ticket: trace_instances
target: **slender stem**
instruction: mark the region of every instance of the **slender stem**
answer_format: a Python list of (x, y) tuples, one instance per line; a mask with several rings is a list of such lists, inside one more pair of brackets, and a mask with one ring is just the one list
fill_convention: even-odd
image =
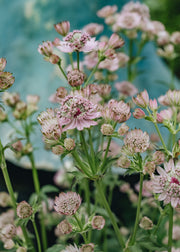
[(162, 220), (164, 216), (163, 212), (162, 214), (161, 212), (159, 219), (158, 218), (158, 222), (154, 231), (153, 230), (153, 235), (155, 235), (156, 234), (158, 230)]
[(78, 153), (74, 150), (74, 151), (71, 152), (72, 155), (75, 160), (85, 174), (89, 177), (91, 177), (91, 173), (90, 175), (89, 171), (87, 171), (87, 167), (83, 164), (80, 158)]
[(35, 233), (36, 238), (38, 247), (38, 252), (39, 252), (43, 251), (41, 249), (41, 245), (38, 231), (36, 225), (35, 220), (32, 220), (33, 226)]
[(154, 122), (155, 127), (157, 132), (159, 136), (165, 151), (166, 151), (166, 152), (169, 156), (169, 153), (167, 149), (166, 145), (161, 134), (156, 122)]
[(131, 38), (129, 41), (129, 58), (130, 58), (128, 62), (128, 70), (127, 68), (128, 72), (128, 81), (132, 81), (132, 60), (133, 54), (132, 56), (133, 50), (133, 41)]
[(139, 191), (138, 204), (136, 214), (136, 218), (135, 222), (134, 229), (132, 236), (130, 240), (129, 245), (133, 245), (135, 241), (137, 231), (139, 222), (139, 220), (141, 205), (142, 196), (143, 180), (144, 176), (143, 173), (140, 173), (140, 187)]
[[(37, 168), (36, 170), (35, 163), (33, 153), (30, 153), (28, 157), (29, 157), (31, 163), (32, 169), (33, 180), (36, 193), (39, 195), (40, 191), (40, 185), (38, 175)], [(41, 217), (40, 215), (40, 222), (41, 234), (43, 247), (44, 251), (47, 247), (47, 239), (46, 230), (43, 218), (44, 216), (44, 214), (42, 210), (40, 212)]]
[(30, 160), (32, 168), (32, 172), (34, 185), (36, 193), (39, 194), (40, 190), (40, 186), (39, 181), (37, 170), (35, 166), (34, 158), (33, 153), (30, 153), (28, 156)]
[(28, 248), (31, 247), (31, 251), (34, 252), (35, 252), (35, 249), (31, 241), (28, 236), (26, 228), (22, 225), (21, 226), (21, 230), (22, 228), (23, 235), (25, 239), (26, 244)]
[(93, 174), (95, 174), (94, 166), (92, 165), (92, 161), (90, 157), (87, 149), (87, 145), (85, 140), (83, 131), (79, 131), (82, 144), (85, 154), (87, 158)]
[(69, 56), (72, 68), (74, 71), (74, 67), (73, 60), (72, 53), (69, 53)]
[(105, 196), (102, 188), (103, 188), (101, 181), (96, 181), (96, 186), (99, 194), (100, 200), (101, 200), (104, 207), (108, 214), (110, 219), (115, 232), (116, 236), (121, 247), (124, 248), (125, 246), (125, 244), (120, 232), (119, 228), (117, 224), (117, 222), (114, 215), (111, 210)]
[(77, 68), (79, 71), (79, 51), (77, 51)]
[[(82, 231), (83, 231), (83, 227), (80, 220), (79, 219), (76, 213), (75, 212), (74, 216), (78, 225), (81, 230)], [(85, 243), (87, 243), (87, 241), (86, 234), (82, 233), (81, 234), (83, 238)]]
[(172, 208), (171, 204), (169, 204), (170, 211), (169, 212), (169, 224), (168, 239), (168, 252), (171, 252), (172, 250), (172, 240), (173, 226), (173, 206)]
[(89, 135), (90, 149), (91, 153), (92, 161), (93, 170), (96, 172), (95, 158), (95, 154), (94, 151), (92, 138), (91, 131), (92, 130), (88, 129)]
[(58, 62), (58, 65), (62, 73), (66, 80), (67, 80), (67, 77), (64, 71), (61, 66), (61, 62)]
[(89, 83), (92, 77), (98, 68), (99, 65), (102, 60), (100, 58), (98, 62), (92, 71), (84, 85), (85, 88)]

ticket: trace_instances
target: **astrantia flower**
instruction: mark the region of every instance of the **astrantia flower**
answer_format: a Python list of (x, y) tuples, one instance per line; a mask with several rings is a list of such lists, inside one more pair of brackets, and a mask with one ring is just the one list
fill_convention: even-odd
[(150, 144), (149, 139), (149, 135), (145, 132), (139, 129), (135, 129), (127, 133), (127, 134), (124, 140), (125, 145), (128, 150), (133, 153), (135, 152), (136, 153), (140, 152), (141, 153), (146, 151)]
[(180, 205), (180, 167), (179, 162), (175, 165), (174, 166), (174, 162), (172, 159), (170, 160), (164, 164), (164, 169), (160, 167), (157, 168), (159, 175), (154, 176), (154, 178), (152, 180), (154, 193), (158, 193), (159, 195), (158, 200), (160, 201), (164, 201), (164, 203), (165, 205), (169, 203), (171, 203), (172, 207), (175, 208)]
[(94, 252), (94, 244), (92, 243), (88, 243), (90, 244), (85, 244), (81, 247), (79, 251), (82, 252)]
[(7, 62), (5, 58), (0, 58), (0, 71), (3, 71), (5, 68)]
[(70, 29), (70, 22), (68, 21), (62, 21), (62, 22), (55, 24), (54, 25), (55, 30), (61, 35), (64, 36), (66, 36)]
[(94, 36), (98, 34), (103, 31), (104, 28), (103, 25), (102, 25), (95, 23), (91, 23), (83, 27), (83, 31), (87, 32), (90, 36)]
[(91, 224), (94, 230), (95, 229), (99, 230), (103, 229), (103, 228), (105, 224), (105, 219), (101, 216), (94, 216), (92, 220)]
[(121, 13), (119, 16), (118, 16), (116, 25), (121, 29), (131, 29), (138, 28), (140, 24), (141, 18), (141, 17), (138, 13), (128, 12), (130, 13), (126, 12)]
[(113, 14), (117, 11), (117, 6), (115, 5), (112, 6), (108, 5), (106, 6), (105, 6), (97, 12), (97, 16), (100, 17), (105, 18)]
[(146, 90), (144, 90), (144, 91), (138, 94), (137, 97), (133, 97), (133, 102), (138, 106), (143, 107), (141, 108), (146, 108), (149, 103), (149, 96)]
[(7, 88), (11, 87), (15, 80), (15, 77), (12, 76), (12, 73), (8, 72), (0, 72), (0, 90), (3, 89), (1, 90), (9, 89)]
[(131, 83), (127, 81), (121, 81), (123, 82), (118, 82), (115, 84), (115, 88), (123, 95), (128, 96), (133, 96), (137, 94), (138, 92), (137, 88)]
[(18, 217), (22, 219), (27, 218), (31, 216), (33, 212), (32, 207), (25, 201), (20, 202), (17, 206), (17, 213)]
[(72, 227), (70, 223), (65, 219), (66, 220), (61, 221), (58, 225), (57, 227), (61, 234), (68, 234), (72, 232)]
[(119, 102), (115, 100), (114, 101), (113, 99), (109, 101), (108, 105), (110, 113), (110, 115), (111, 119), (115, 121), (120, 123), (123, 122), (127, 121), (131, 115), (130, 108), (130, 106), (123, 101), (122, 100)]
[(89, 52), (97, 48), (97, 41), (95, 41), (95, 38), (91, 38), (89, 34), (80, 30), (74, 30), (74, 31), (69, 33), (66, 37), (64, 37), (63, 41), (60, 41), (56, 46), (60, 51), (70, 53), (74, 51), (78, 51)]
[(59, 197), (56, 197), (55, 200), (54, 204), (54, 209), (59, 213), (65, 215), (74, 215), (77, 210), (81, 204), (81, 200), (80, 195), (74, 192), (69, 192), (65, 193), (63, 192), (59, 194)]
[(65, 126), (62, 131), (65, 131), (69, 129), (73, 129), (77, 128), (79, 130), (83, 130), (84, 128), (88, 128), (93, 125), (95, 125), (98, 123), (92, 120), (95, 119), (101, 116), (101, 113), (97, 111), (97, 106), (93, 104), (93, 103), (81, 96), (77, 95), (73, 96), (69, 95), (63, 100), (62, 105), (61, 107), (57, 113), (57, 115), (59, 119), (59, 124), (63, 126)]

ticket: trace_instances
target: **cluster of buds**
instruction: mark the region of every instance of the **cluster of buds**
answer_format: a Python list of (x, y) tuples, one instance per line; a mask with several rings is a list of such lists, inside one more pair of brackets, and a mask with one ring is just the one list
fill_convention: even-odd
[(12, 75), (12, 73), (8, 72), (4, 72), (4, 70), (6, 66), (7, 61), (6, 60), (5, 58), (0, 58), (0, 91), (3, 91), (11, 87), (13, 84), (15, 80), (15, 79)]
[(12, 150), (15, 152), (16, 158), (22, 158), (20, 157), (25, 156), (31, 153), (32, 153), (33, 149), (32, 145), (30, 144), (32, 143), (26, 143), (24, 146), (20, 140), (17, 141), (12, 144)]
[(44, 55), (44, 59), (49, 62), (53, 64), (58, 64), (61, 60), (59, 56), (53, 53), (53, 43), (50, 41), (46, 41), (45, 43), (44, 41), (42, 45), (39, 45), (38, 50), (39, 53), (43, 55)]

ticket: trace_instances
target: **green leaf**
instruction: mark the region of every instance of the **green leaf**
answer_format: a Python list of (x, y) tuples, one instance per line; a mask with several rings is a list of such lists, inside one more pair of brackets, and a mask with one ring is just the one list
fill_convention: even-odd
[(56, 187), (52, 185), (46, 185), (41, 188), (41, 192), (45, 194), (48, 193), (55, 192), (59, 192), (59, 189)]

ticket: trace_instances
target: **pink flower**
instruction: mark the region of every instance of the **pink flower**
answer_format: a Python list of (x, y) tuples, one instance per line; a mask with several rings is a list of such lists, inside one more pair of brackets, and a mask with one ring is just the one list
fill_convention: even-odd
[(114, 101), (113, 99), (109, 101), (108, 105), (111, 119), (117, 122), (121, 123), (126, 121), (130, 118), (131, 114), (130, 110), (130, 106), (123, 101), (122, 100), (119, 102), (115, 100)]
[(158, 106), (157, 104), (157, 100), (155, 98), (154, 100), (150, 99), (149, 104), (150, 109), (153, 110), (157, 110)]
[(138, 106), (143, 107), (141, 108), (146, 108), (148, 106), (149, 102), (149, 96), (146, 90), (144, 90), (144, 91), (138, 94), (137, 97), (134, 97), (132, 98), (134, 103)]
[(105, 224), (105, 219), (101, 216), (94, 216), (91, 223), (93, 229), (95, 229), (99, 230), (103, 229), (103, 228)]
[(174, 32), (173, 32), (170, 39), (173, 44), (178, 45), (180, 44), (180, 32), (178, 31)]
[(133, 96), (137, 94), (138, 92), (137, 88), (134, 85), (127, 81), (123, 81), (121, 82), (117, 82), (115, 85), (115, 87), (122, 95), (127, 96)]
[(0, 90), (4, 90), (10, 88), (13, 84), (15, 80), (15, 77), (12, 76), (12, 73), (8, 72), (0, 72)]
[(66, 220), (61, 221), (58, 225), (57, 227), (58, 231), (62, 234), (68, 234), (72, 232), (72, 227), (70, 223), (65, 219)]
[(140, 152), (140, 153), (145, 152), (148, 148), (150, 144), (149, 139), (149, 135), (145, 132), (139, 129), (135, 129), (127, 133), (127, 134), (124, 140), (125, 146), (130, 152), (135, 153), (133, 152), (137, 153)]
[(113, 33), (109, 39), (108, 44), (111, 48), (116, 49), (120, 48), (124, 45), (125, 41), (120, 37), (119, 36), (118, 34), (114, 33)]
[(60, 252), (80, 252), (80, 251), (76, 245), (75, 243), (73, 247), (72, 245), (66, 246), (66, 248), (65, 249)]
[(173, 113), (171, 109), (170, 108), (165, 110), (160, 111), (160, 113), (157, 113), (157, 122), (159, 123), (163, 123), (164, 120), (171, 120), (172, 118)]
[(62, 22), (55, 24), (54, 25), (55, 30), (60, 34), (60, 35), (65, 36), (67, 35), (70, 29), (70, 25), (69, 21), (62, 21)]
[(64, 37), (63, 41), (59, 41), (59, 43), (55, 45), (59, 50), (63, 52), (70, 53), (74, 51), (78, 51), (89, 52), (97, 49), (97, 45), (98, 45), (97, 41), (95, 41), (95, 38), (91, 38), (89, 34), (80, 30), (74, 30), (74, 31), (69, 33), (66, 37)]
[(101, 116), (101, 113), (97, 111), (97, 106), (95, 105), (91, 102), (83, 97), (79, 95), (75, 95), (75, 96), (68, 95), (63, 101), (61, 107), (57, 113), (58, 119), (60, 125), (64, 126), (63, 131), (76, 128), (81, 131), (85, 128), (88, 128), (93, 125), (97, 125), (97, 122), (93, 121), (93, 119), (95, 119)]
[(83, 31), (87, 32), (90, 36), (94, 36), (102, 32), (104, 28), (103, 25), (102, 25), (95, 23), (91, 23), (83, 27)]
[(149, 18), (150, 17), (149, 10), (148, 6), (144, 4), (142, 4), (139, 2), (134, 2), (130, 1), (130, 2), (124, 5), (122, 11), (123, 12), (131, 12), (138, 13), (141, 17), (145, 18)]
[(128, 12), (122, 12), (118, 17), (116, 23), (117, 26), (122, 29), (131, 29), (138, 28), (140, 24), (141, 18), (141, 17), (138, 13)]
[(69, 192), (65, 193), (63, 192), (58, 195), (60, 196), (55, 198), (54, 207), (55, 211), (59, 213), (59, 214), (68, 215), (74, 215), (78, 209), (81, 204), (81, 200), (80, 195), (75, 192)]
[(97, 12), (97, 16), (100, 17), (105, 18), (113, 14), (117, 11), (117, 6), (115, 5), (112, 6), (108, 5), (104, 7)]
[(4, 71), (4, 70), (6, 66), (7, 61), (6, 60), (5, 58), (0, 58), (0, 71)]
[(76, 69), (69, 71), (67, 74), (67, 80), (69, 84), (73, 87), (75, 87), (79, 86), (83, 84), (85, 78), (85, 74), (81, 71), (77, 69)]
[(154, 176), (154, 178), (152, 180), (154, 193), (158, 193), (159, 195), (158, 200), (160, 201), (164, 201), (164, 203), (165, 205), (169, 203), (171, 203), (172, 207), (175, 208), (180, 205), (180, 167), (178, 162), (175, 166), (173, 159), (170, 159), (168, 163), (167, 161), (164, 165), (164, 169), (160, 167), (157, 168), (159, 175)]

